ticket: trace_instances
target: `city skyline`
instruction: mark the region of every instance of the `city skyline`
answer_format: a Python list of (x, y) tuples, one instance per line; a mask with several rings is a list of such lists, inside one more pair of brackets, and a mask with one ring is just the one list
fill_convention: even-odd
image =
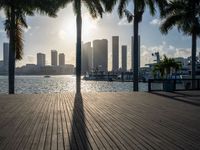
[[(29, 62), (20, 66), (16, 66), (18, 67), (25, 66), (23, 65), (30, 64), (36, 64), (39, 66), (45, 66), (49, 65), (54, 66), (59, 66), (61, 63), (64, 64), (66, 63), (65, 56), (65, 52), (61, 53), (58, 50), (54, 49), (52, 50), (51, 48), (50, 52), (50, 58), (45, 57), (49, 55), (49, 54), (44, 52), (45, 53), (41, 53), (40, 51), (36, 53), (36, 57), (34, 56), (33, 56), (35, 60), (34, 62)], [(107, 65), (106, 64), (108, 70), (113, 70), (113, 68), (111, 68), (109, 69), (108, 62), (111, 62), (111, 66), (113, 67), (113, 63), (114, 65), (115, 71), (116, 71), (121, 68), (122, 68), (122, 61), (120, 58), (122, 57), (122, 52), (121, 54), (122, 49), (121, 46), (123, 46), (123, 45), (119, 45), (120, 39), (120, 37), (118, 36), (112, 36), (112, 54), (111, 52), (112, 58), (108, 58), (106, 61)], [(85, 42), (87, 43), (82, 42), (82, 55), (89, 55), (87, 56), (88, 62), (86, 63), (89, 63), (87, 67), (85, 66), (85, 62), (82, 61), (82, 70), (91, 70), (91, 69), (93, 65), (93, 58), (92, 54), (89, 56), (90, 55), (85, 53), (90, 53), (91, 50), (93, 53), (93, 45), (94, 41), (98, 41), (105, 40), (107, 41), (107, 48), (106, 51), (108, 55), (108, 47), (109, 43), (108, 42), (110, 40), (106, 39), (95, 39), (91, 42)], [(3, 47), (5, 47), (5, 45), (7, 45), (10, 43), (3, 43)], [(127, 49), (127, 45), (124, 45), (126, 48)], [(60, 63), (60, 58), (61, 57), (62, 57), (61, 60), (62, 59)], [(100, 51), (100, 48), (98, 48), (99, 50), (97, 51)], [(5, 52), (5, 48), (3, 49)], [(82, 56), (83, 58), (86, 56)], [(5, 53), (6, 54), (4, 51), (3, 54)], [(63, 55), (61, 56), (59, 55)], [(108, 57), (107, 55), (106, 57)], [(119, 57), (120, 55), (121, 57)], [(92, 58), (89, 58), (90, 57)]]
[[(98, 60), (98, 62), (101, 67), (102, 59), (103, 58), (107, 57), (107, 59), (102, 63), (106, 63), (104, 71), (113, 71), (113, 65), (113, 64), (117, 62), (117, 66), (116, 64), (114, 65), (115, 69), (114, 70), (117, 71), (121, 69), (124, 70), (125, 67), (127, 71), (131, 69), (132, 69), (132, 67), (128, 68), (128, 63), (133, 63), (133, 59), (131, 59), (131, 62), (127, 62), (128, 55), (127, 54), (127, 45), (119, 45), (119, 36), (112, 36), (112, 54), (111, 52), (112, 57), (105, 56), (108, 55), (108, 44), (109, 44), (107, 39), (96, 39), (91, 42), (82, 43), (82, 64), (81, 62), (82, 68), (82, 73), (83, 73), (94, 70), (95, 68), (95, 61), (97, 62), (94, 55), (102, 57)], [(22, 65), (23, 66), (27, 65), (32, 64), (42, 67), (43, 66), (62, 66), (66, 64), (65, 53), (61, 53), (58, 50), (54, 49), (55, 50), (50, 50), (50, 59), (51, 59), (49, 63), (47, 63), (46, 55), (48, 55), (48, 53), (42, 53), (40, 52), (36, 53), (36, 58), (35, 62), (31, 63), (27, 63)], [(9, 59), (8, 58), (9, 43), (3, 43), (3, 60), (0, 59), (1, 62), (3, 62), (4, 66), (8, 65), (8, 63), (5, 58)], [(103, 46), (106, 47), (104, 53), (107, 55), (103, 56), (99, 56), (101, 55), (105, 55), (101, 52), (101, 47), (99, 43), (99, 42), (103, 42), (101, 41), (106, 41), (106, 45)], [(95, 47), (97, 54), (93, 54), (94, 52), (93, 45), (97, 45)], [(138, 37), (139, 49), (140, 49), (140, 34)], [(112, 67), (108, 68), (108, 62), (111, 62)], [(142, 58), (139, 58), (139, 68), (142, 67), (146, 67), (144, 66), (140, 66), (140, 59)], [(200, 58), (200, 52), (198, 52), (196, 56)], [(186, 57), (173, 57), (176, 58), (188, 58)], [(133, 42), (133, 35), (131, 38)], [(113, 62), (113, 59), (115, 59), (115, 62)], [(118, 50), (116, 52), (115, 48), (116, 49)], [(16, 67), (20, 67), (22, 66), (18, 66)], [(139, 53), (140, 55), (140, 51), (139, 50)], [(131, 44), (134, 45), (134, 43)], [(146, 64), (144, 65), (149, 65), (147, 64)], [(132, 56), (132, 51), (131, 54)], [(114, 53), (119, 53), (117, 54)], [(6, 67), (3, 68), (8, 68)]]
[[(39, 52), (44, 53), (48, 53), (47, 58), (47, 64), (50, 64), (50, 56), (49, 52), (52, 48), (55, 49), (59, 49), (61, 53), (67, 53), (69, 58), (66, 63), (75, 64), (75, 38), (76, 40), (75, 19), (72, 11), (71, 4), (64, 9), (58, 12), (58, 18), (49, 18), (45, 16), (28, 17), (27, 20), (29, 27), (25, 32), (25, 41), (24, 56), (23, 60), (17, 62), (17, 67), (26, 64), (27, 62), (31, 63), (36, 62), (36, 57), (35, 59), (34, 54)], [(148, 10), (144, 13), (143, 21), (140, 26), (141, 46), (141, 66), (144, 66), (145, 63), (150, 63), (154, 61), (151, 55), (152, 52), (159, 51), (161, 55), (165, 54), (171, 57), (186, 57), (190, 56), (191, 52), (191, 39), (189, 36), (185, 36), (180, 33), (174, 28), (169, 34), (165, 36), (161, 34), (158, 27), (161, 22), (158, 16), (158, 14), (154, 17), (149, 16)], [(131, 47), (132, 25), (127, 23), (126, 18), (119, 19), (116, 8), (112, 14), (104, 14), (103, 19), (97, 18), (99, 19), (94, 20), (90, 17), (88, 13), (83, 8), (83, 42), (91, 41), (94, 39), (108, 39), (108, 57), (112, 57), (112, 36), (119, 36), (120, 40), (119, 45), (127, 45), (127, 52), (128, 58), (127, 57), (128, 66), (126, 67), (130, 68), (131, 64)], [(4, 31), (3, 22), (0, 25), (0, 45), (1, 45), (8, 40)], [(5, 17), (3, 12), (1, 10), (0, 15), (0, 21), (4, 21)], [(108, 68), (112, 70), (112, 60), (109, 60), (108, 64)], [(0, 48), (0, 59), (3, 59), (3, 50), (4, 49)], [(127, 9), (132, 10), (132, 5), (129, 5)], [(198, 45), (200, 45), (200, 42), (198, 38)], [(122, 56), (119, 52), (119, 58)], [(200, 51), (198, 47), (197, 53)], [(121, 64), (120, 59), (118, 64)]]
[[(95, 69), (96, 68), (103, 68), (103, 71), (111, 71), (108, 67), (108, 62), (111, 60), (115, 59), (115, 61), (111, 63), (115, 65), (115, 71), (118, 71), (121, 67), (122, 69), (122, 58), (121, 61), (121, 66), (119, 63), (120, 60), (119, 55), (120, 52), (122, 56), (121, 50), (122, 51), (123, 50), (122, 46), (126, 46), (126, 54), (127, 52), (127, 46), (125, 45), (119, 46), (119, 36), (112, 36), (113, 39), (112, 44), (113, 44), (112, 49), (113, 49), (112, 53), (113, 57), (112, 58), (108, 58), (108, 40), (106, 39), (96, 39), (91, 42), (82, 43), (82, 73), (88, 72)], [(61, 66), (66, 64), (65, 59), (65, 53), (61, 53), (55, 49), (53, 50), (51, 50), (51, 58), (50, 64), (47, 64), (46, 53), (42, 53), (40, 52), (36, 54), (36, 62), (32, 63), (28, 63), (21, 66), (24, 66), (28, 64), (36, 64), (36, 65), (41, 67), (50, 65), (51, 66)], [(6, 47), (5, 45), (8, 45), (8, 43), (3, 43), (3, 47)], [(4, 48), (4, 51), (9, 51), (8, 47), (7, 49)], [(126, 55), (126, 67), (127, 65), (127, 53)], [(6, 54), (7, 55), (8, 54), (4, 52), (4, 58)], [(102, 54), (102, 50), (104, 50), (103, 52)], [(6, 60), (4, 59), (3, 59), (4, 61)], [(118, 64), (116, 65), (115, 63), (116, 63)], [(19, 66), (17, 67), (22, 67), (20, 66)]]

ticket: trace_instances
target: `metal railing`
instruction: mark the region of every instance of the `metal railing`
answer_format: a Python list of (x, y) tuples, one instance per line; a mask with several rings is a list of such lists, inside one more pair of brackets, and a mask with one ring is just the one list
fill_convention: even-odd
[(200, 79), (149, 79), (148, 82), (148, 90), (149, 92), (154, 91), (177, 91), (194, 90), (200, 90)]

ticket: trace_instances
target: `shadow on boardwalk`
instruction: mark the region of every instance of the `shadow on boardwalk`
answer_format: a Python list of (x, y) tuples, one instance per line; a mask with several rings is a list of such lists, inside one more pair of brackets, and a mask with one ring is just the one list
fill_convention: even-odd
[(89, 143), (87, 134), (86, 130), (85, 117), (84, 110), (83, 99), (81, 94), (76, 94), (75, 96), (73, 112), (72, 118), (73, 116), (72, 124), (70, 145), (70, 149), (74, 149), (73, 150), (77, 149), (81, 149), (88, 150), (89, 148)]
[(173, 91), (175, 92), (152, 92), (152, 94), (153, 94), (167, 98), (174, 100), (175, 100), (187, 103), (194, 105), (200, 106), (200, 96), (199, 91), (193, 91), (195, 92), (189, 91), (185, 91), (179, 92)]

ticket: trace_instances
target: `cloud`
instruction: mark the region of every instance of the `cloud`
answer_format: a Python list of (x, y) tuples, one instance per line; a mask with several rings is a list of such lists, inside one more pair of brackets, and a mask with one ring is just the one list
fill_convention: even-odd
[(26, 64), (35, 64), (36, 62), (36, 57), (32, 55), (24, 55), (22, 60), (16, 62), (16, 66), (19, 67), (20, 67)]
[(179, 56), (182, 57), (180, 56), (185, 57), (187, 56), (188, 58), (191, 54), (191, 49), (189, 48), (185, 49), (181, 48), (176, 48), (176, 51), (175, 56), (177, 56), (177, 57)]
[[(153, 63), (155, 59), (156, 58), (152, 56), (152, 53), (159, 52), (161, 57), (165, 54), (168, 57), (176, 58), (177, 57), (183, 57), (185, 58), (191, 56), (191, 48), (178, 48), (172, 45), (167, 44), (164, 40), (160, 45), (148, 47), (145, 45), (141, 45), (141, 66), (145, 66), (145, 64)], [(199, 51), (200, 49), (198, 50), (196, 51)]]
[(125, 17), (123, 17), (118, 23), (119, 26), (128, 26), (132, 25), (132, 23), (128, 23), (127, 18)]
[(149, 23), (152, 25), (156, 26), (160, 26), (162, 22), (160, 19), (156, 18), (154, 19)]
[(35, 63), (35, 56), (31, 55), (27, 55), (25, 59), (26, 59), (27, 63)]
[(5, 19), (5, 15), (3, 11), (1, 9), (0, 13), (0, 17), (1, 19)]

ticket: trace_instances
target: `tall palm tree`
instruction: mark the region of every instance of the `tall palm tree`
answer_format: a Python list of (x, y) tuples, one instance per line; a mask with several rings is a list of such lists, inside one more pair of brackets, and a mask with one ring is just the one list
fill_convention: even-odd
[[(200, 0), (172, 0), (174, 1), (169, 1), (169, 2), (166, 6), (162, 15), (163, 22), (160, 27), (161, 32), (165, 34), (167, 34), (169, 30), (170, 30), (175, 26), (177, 26), (178, 30), (178, 31), (182, 31), (183, 33), (187, 35), (192, 36), (192, 46), (191, 50), (192, 54), (192, 79), (195, 79), (196, 65), (196, 57), (197, 41), (197, 37), (199, 37), (200, 35)], [(193, 84), (193, 88), (194, 86), (196, 84)]]
[(14, 94), (15, 90), (15, 64), (15, 60), (20, 60), (22, 59), (23, 51), (23, 29), (28, 27), (27, 23), (26, 22), (26, 15), (33, 16), (35, 12), (40, 12), (38, 13), (46, 14), (52, 17), (54, 17), (57, 15), (55, 14), (60, 6), (63, 6), (63, 2), (54, 0), (28, 0), (30, 1), (24, 0), (14, 0), (16, 1), (10, 0), (1, 0), (0, 3), (0, 9), (2, 9), (5, 11), (6, 19), (4, 24), (7, 35), (9, 38), (9, 90), (9, 94)]
[(81, 53), (82, 45), (81, 47), (82, 35), (82, 4), (84, 4), (89, 11), (90, 15), (94, 18), (97, 18), (98, 16), (102, 17), (103, 12), (104, 12), (101, 1), (104, 1), (102, 0), (64, 0), (62, 1), (68, 2), (72, 2), (73, 6), (74, 13), (76, 14), (76, 26), (77, 30), (76, 47), (76, 93), (80, 93), (81, 91)]
[[(138, 59), (139, 55), (138, 50), (139, 46), (138, 45), (138, 36), (139, 24), (142, 20), (142, 18), (145, 8), (148, 7), (151, 15), (155, 15), (156, 10), (155, 5), (159, 6), (159, 8), (162, 14), (162, 9), (166, 3), (166, 0), (127, 0), (119, 0), (118, 15), (119, 13), (120, 18), (122, 18), (125, 11), (125, 13), (129, 22), (134, 21), (133, 26), (134, 44), (133, 49), (134, 57), (133, 59), (134, 61), (132, 65), (133, 67), (133, 73), (134, 77), (133, 82), (134, 80), (134, 86), (133, 90), (136, 91), (138, 91), (138, 75), (139, 77), (138, 68), (139, 68)], [(112, 10), (114, 5), (115, 5), (118, 0), (111, 0), (111, 2), (108, 1), (110, 0), (107, 0), (106, 10)], [(126, 8), (130, 1), (131, 2), (134, 4), (133, 16), (128, 10), (127, 12)]]

